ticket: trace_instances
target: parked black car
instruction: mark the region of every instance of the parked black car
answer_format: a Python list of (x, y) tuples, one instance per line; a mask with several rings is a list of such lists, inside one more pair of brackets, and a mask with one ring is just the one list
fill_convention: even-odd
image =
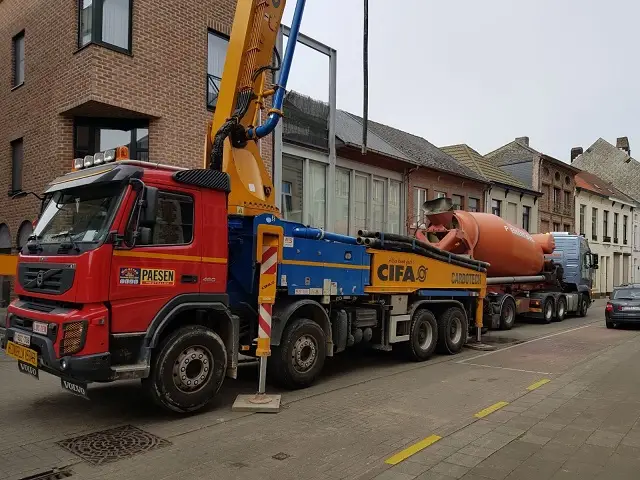
[(626, 284), (614, 288), (606, 305), (605, 312), (606, 328), (615, 328), (621, 324), (630, 324), (635, 323), (640, 324), (640, 284)]

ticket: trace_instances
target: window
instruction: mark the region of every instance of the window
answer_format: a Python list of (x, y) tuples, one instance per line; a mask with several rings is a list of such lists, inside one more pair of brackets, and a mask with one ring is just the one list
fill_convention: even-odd
[(283, 179), (282, 188), (283, 195), (282, 204), (284, 220), (287, 220), (302, 223), (303, 198), (303, 160), (295, 157), (283, 155), (283, 167), (282, 175)]
[(571, 206), (571, 192), (567, 191), (564, 191), (564, 204), (565, 210), (569, 209)]
[(338, 168), (336, 168), (335, 177), (335, 219), (334, 232), (345, 235), (349, 235), (349, 206), (350, 184), (350, 171)]
[(149, 161), (148, 121), (144, 120), (114, 119), (98, 119), (77, 117), (75, 122), (74, 135), (74, 158), (90, 155), (120, 146), (128, 146), (130, 158), (145, 161)]
[(22, 190), (22, 172), (24, 155), (23, 138), (11, 142), (12, 158), (11, 188), (11, 191), (14, 192)]
[(215, 32), (208, 31), (208, 52), (207, 75), (207, 108), (214, 109), (217, 103), (219, 91), (229, 39)]
[(580, 235), (585, 236), (585, 219), (586, 205), (581, 204), (580, 207), (579, 215), (579, 219)]
[(13, 38), (13, 86), (15, 87), (24, 83), (24, 66), (25, 42), (24, 31), (22, 31)]
[(591, 230), (591, 234), (592, 240), (597, 240), (598, 238), (597, 232), (598, 216), (598, 212), (597, 208), (593, 207), (592, 208), (592, 215)]
[(457, 209), (462, 210), (464, 210), (464, 197), (460, 195), (452, 195), (452, 203), (457, 206)]
[(529, 206), (523, 206), (523, 207), (522, 228), (528, 232), (529, 232), (530, 228), (530, 215), (531, 207)]
[(496, 215), (497, 216), (501, 216), (501, 203), (503, 203), (499, 200), (492, 199), (491, 203), (492, 209), (492, 214)]
[(614, 211), (613, 220), (613, 239), (614, 243), (618, 243), (618, 225), (619, 213), (615, 212)]
[(372, 229), (375, 231), (385, 231), (385, 223), (384, 221), (385, 217), (384, 213), (385, 207), (385, 181), (383, 180), (374, 178), (372, 184), (373, 188), (372, 197)]
[(442, 192), (435, 191), (435, 199), (441, 198), (445, 198), (446, 197), (446, 193)]
[(559, 205), (561, 200), (561, 190), (558, 188), (554, 188), (554, 194), (553, 199), (554, 205)]
[(605, 210), (603, 212), (603, 241), (611, 241), (606, 239), (609, 237), (608, 223), (609, 221), (609, 211)]
[(152, 229), (151, 245), (178, 245), (189, 244), (193, 240), (194, 222), (194, 206), (192, 197), (182, 194), (159, 191), (157, 197), (158, 199), (156, 217), (156, 222)]
[(367, 221), (367, 210), (368, 188), (368, 177), (363, 175), (356, 174), (355, 179), (355, 231), (366, 229)]
[(400, 234), (400, 229), (401, 215), (400, 202), (401, 182), (391, 180), (389, 184), (388, 219), (386, 231), (390, 233)]
[(310, 162), (309, 167), (308, 186), (309, 184), (308, 199), (308, 221), (305, 223), (317, 228), (325, 228), (326, 196), (326, 168), (325, 164), (314, 162)]
[(628, 232), (627, 234), (628, 226), (628, 217), (629, 216), (625, 215), (623, 217), (623, 243), (625, 246), (628, 242)]
[(414, 217), (414, 222), (411, 222), (415, 225), (418, 226), (425, 222), (426, 218), (423, 207), (424, 204), (427, 200), (428, 190), (423, 188), (414, 187), (413, 195), (414, 211), (413, 213)]
[(91, 43), (99, 44), (120, 51), (129, 52), (131, 47), (132, 26), (131, 21), (131, 0), (79, 0), (78, 41), (79, 47), (83, 47)]
[(553, 222), (553, 231), (555, 232), (559, 232), (560, 230), (560, 224), (556, 222)]
[(570, 233), (571, 229), (571, 228), (570, 224), (563, 224), (563, 232), (565, 232)]
[(468, 210), (471, 212), (478, 212), (480, 211), (479, 206), (479, 199), (469, 197), (468, 202), (469, 203)]

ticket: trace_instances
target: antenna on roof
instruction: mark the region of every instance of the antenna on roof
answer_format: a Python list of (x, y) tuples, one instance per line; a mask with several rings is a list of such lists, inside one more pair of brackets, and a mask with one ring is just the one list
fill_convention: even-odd
[(368, 115), (368, 0), (364, 0), (364, 17), (363, 40), (363, 120), (362, 143), (362, 148), (361, 152), (364, 156), (367, 152), (367, 137)]

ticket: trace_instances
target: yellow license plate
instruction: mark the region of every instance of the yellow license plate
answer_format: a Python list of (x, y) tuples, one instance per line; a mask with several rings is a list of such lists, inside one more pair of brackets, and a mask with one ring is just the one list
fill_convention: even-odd
[(35, 367), (39, 366), (38, 365), (37, 358), (37, 352), (33, 350), (19, 345), (8, 340), (6, 348), (6, 354), (14, 359), (22, 361), (26, 363)]

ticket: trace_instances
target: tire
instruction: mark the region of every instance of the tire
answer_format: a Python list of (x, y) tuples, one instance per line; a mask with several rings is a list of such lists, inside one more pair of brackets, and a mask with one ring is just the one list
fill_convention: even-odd
[(556, 306), (556, 310), (555, 321), (559, 322), (563, 321), (566, 316), (567, 306), (566, 298), (564, 297), (559, 297)]
[(215, 397), (223, 382), (227, 367), (227, 354), (225, 346), (219, 335), (210, 329), (199, 325), (192, 325), (179, 328), (164, 339), (153, 356), (149, 377), (143, 380), (143, 385), (155, 403), (167, 410), (182, 413), (192, 412), (202, 409)]
[(298, 318), (291, 321), (286, 327), (279, 346), (273, 348), (272, 355), (269, 359), (267, 370), (274, 383), (289, 389), (305, 388), (313, 384), (323, 367), (326, 356), (326, 338), (324, 330), (314, 321), (304, 318)]
[(587, 295), (581, 294), (579, 300), (578, 316), (581, 317), (586, 317), (588, 308), (589, 299)]
[(554, 303), (552, 298), (548, 297), (544, 302), (542, 311), (543, 315), (543, 323), (549, 324), (553, 320), (555, 316)]
[(611, 329), (615, 329), (616, 327), (615, 323), (614, 322), (606, 321), (606, 328)]
[(516, 314), (516, 303), (512, 297), (506, 297), (503, 302), (501, 307), (500, 316), (500, 324), (499, 328), (502, 330), (511, 330), (515, 324)]
[(445, 354), (455, 354), (459, 352), (467, 342), (468, 330), (468, 321), (464, 311), (458, 307), (450, 307), (444, 311), (438, 322), (438, 351)]
[(410, 337), (409, 341), (402, 344), (403, 352), (408, 359), (412, 361), (424, 361), (430, 358), (434, 352), (436, 348), (438, 340), (438, 325), (435, 317), (431, 311), (427, 309), (418, 309), (413, 315), (410, 328)]

